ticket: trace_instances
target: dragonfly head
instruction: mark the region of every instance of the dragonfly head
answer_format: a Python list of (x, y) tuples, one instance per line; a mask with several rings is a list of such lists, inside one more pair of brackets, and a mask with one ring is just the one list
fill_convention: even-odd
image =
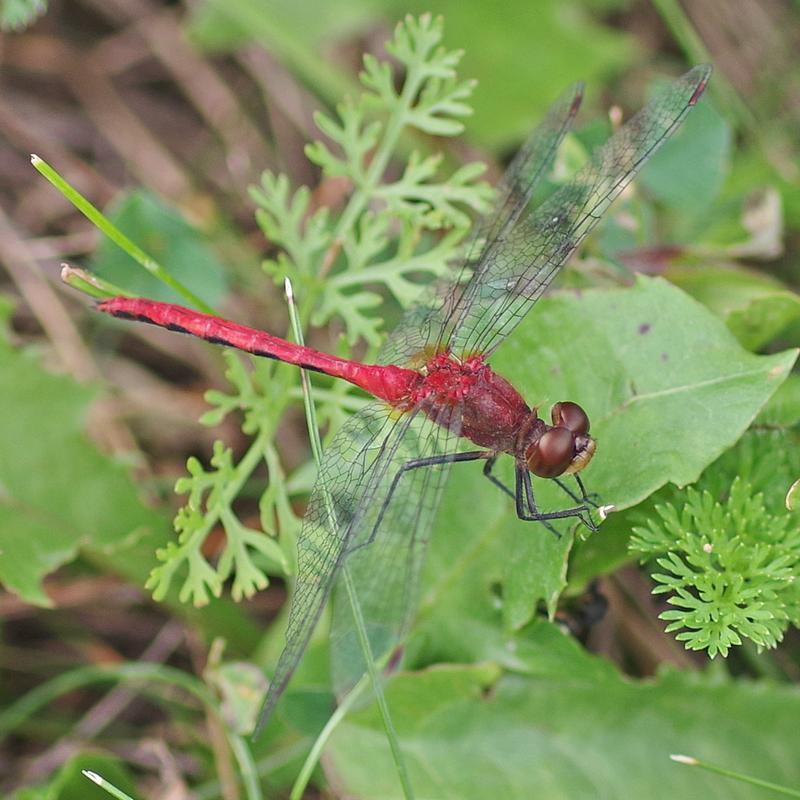
[(580, 406), (572, 402), (559, 402), (554, 405), (551, 412), (553, 426), (548, 426), (541, 422), (543, 430), (540, 435), (532, 439), (525, 450), (525, 459), (529, 470), (538, 477), (553, 478), (565, 474), (573, 474), (579, 472), (589, 463), (596, 449), (596, 441), (588, 435), (590, 425), (588, 417)]

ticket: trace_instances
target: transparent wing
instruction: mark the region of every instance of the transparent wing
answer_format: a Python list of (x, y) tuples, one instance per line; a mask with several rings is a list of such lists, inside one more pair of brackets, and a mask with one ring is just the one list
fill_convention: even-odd
[(452, 316), (455, 320), (449, 344), (454, 354), (491, 353), (525, 316), (534, 302), (542, 295), (561, 267), (647, 160), (679, 126), (704, 89), (710, 75), (711, 66), (697, 66), (662, 91), (611, 138), (572, 179), (533, 212), (520, 218), (511, 231), (504, 225), (503, 234), (492, 247), (486, 249)]
[(380, 363), (404, 365), (410, 363), (430, 346), (435, 346), (444, 340), (460, 294), (468, 284), (468, 277), (477, 263), (476, 274), (488, 263), (486, 256), (513, 226), (529, 202), (538, 184), (549, 171), (559, 145), (570, 127), (582, 100), (583, 84), (577, 83), (568, 88), (550, 108), (543, 120), (530, 136), (514, 158), (497, 189), (497, 197), (491, 211), (476, 223), (465, 250), (466, 258), (447, 278), (434, 284), (424, 293), (421, 301), (408, 310), (381, 350)]
[(376, 402), (368, 405), (348, 420), (326, 448), (316, 483), (311, 495), (298, 541), (298, 573), (292, 598), (284, 650), (281, 654), (259, 717), (257, 732), (263, 727), (288, 683), (305, 649), (348, 551), (374, 524), (376, 509), (383, 501), (391, 475), (396, 471), (398, 450), (413, 419), (413, 413), (400, 414), (385, 404)]
[[(377, 659), (393, 650), (406, 633), (416, 606), (418, 580), (432, 525), (451, 463), (439, 463), (405, 471), (399, 477), (391, 497), (385, 499), (386, 507), (374, 541), (355, 550), (347, 559), (346, 566), (352, 578), (373, 656)], [(366, 665), (355, 627), (351, 606), (342, 580), (334, 588), (331, 645), (333, 684), (340, 698), (350, 690), (366, 671)], [(393, 457), (393, 468), (420, 459), (440, 458), (451, 454), (456, 448), (460, 429), (461, 411), (459, 407), (443, 410), (438, 425), (422, 414), (417, 415), (405, 434)]]

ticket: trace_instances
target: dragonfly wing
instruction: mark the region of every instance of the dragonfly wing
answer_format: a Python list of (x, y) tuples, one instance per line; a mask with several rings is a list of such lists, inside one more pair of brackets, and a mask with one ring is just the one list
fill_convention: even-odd
[(490, 211), (475, 224), (465, 249), (466, 258), (450, 275), (425, 290), (421, 301), (408, 310), (381, 350), (380, 363), (405, 365), (429, 346), (440, 344), (457, 305), (458, 298), (466, 285), (474, 267), (486, 264), (484, 254), (492, 249), (517, 220), (528, 204), (536, 188), (549, 171), (559, 146), (570, 127), (581, 102), (584, 84), (574, 83), (553, 104), (542, 121), (520, 149), (511, 163), (498, 187), (495, 201)]
[[(346, 568), (350, 573), (374, 659), (378, 659), (393, 650), (406, 633), (416, 606), (418, 577), (434, 518), (451, 464), (446, 462), (406, 470), (399, 477), (390, 498), (383, 491), (385, 507), (380, 525), (372, 542), (355, 550), (347, 559)], [(334, 688), (340, 698), (350, 690), (366, 671), (366, 664), (354, 621), (352, 607), (343, 581), (339, 580), (334, 590), (331, 653)], [(442, 410), (438, 425), (421, 413), (416, 416), (393, 455), (392, 467), (395, 471), (412, 460), (445, 457), (456, 450), (461, 417), (461, 407)], [(387, 474), (390, 483), (396, 476)]]
[(660, 92), (599, 149), (569, 183), (559, 189), (533, 212), (519, 218), (514, 228), (483, 253), (484, 263), (480, 264), (459, 300), (450, 347), (455, 354), (491, 353), (516, 326), (546, 289), (565, 262), (597, 223), (610, 205), (664, 141), (675, 132), (702, 92), (710, 76), (711, 66), (697, 66)]
[(380, 506), (387, 488), (387, 477), (396, 470), (398, 450), (413, 419), (413, 413), (400, 414), (385, 403), (370, 403), (348, 420), (326, 448), (315, 486), (311, 495), (298, 541), (298, 572), (290, 608), (285, 647), (280, 656), (261, 711), (256, 733), (263, 727), (288, 683), (307, 645), (348, 552), (374, 523), (376, 505)]

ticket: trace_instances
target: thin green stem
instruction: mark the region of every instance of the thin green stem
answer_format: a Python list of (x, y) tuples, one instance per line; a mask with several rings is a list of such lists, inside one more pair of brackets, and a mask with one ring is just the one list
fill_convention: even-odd
[(82, 292), (98, 299), (120, 296), (132, 297), (132, 293), (81, 269), (62, 264), (61, 280), (66, 284)]
[(399, 745), (399, 741), (382, 688), (381, 682), (371, 650), (361, 609), (349, 569), (345, 563), (343, 570), (343, 578), (354, 617), (356, 630), (365, 659), (370, 680), (372, 684), (383, 721), (387, 737), (405, 796), (409, 800), (413, 800), (414, 794), (403, 755)]
[(90, 770), (80, 770), (85, 777), (106, 791), (110, 795), (118, 800), (134, 800), (131, 797), (98, 774)]
[[(351, 608), (361, 648), (382, 718), (388, 742), (406, 800), (413, 800), (414, 795), (413, 789), (394, 725), (385, 698), (366, 630), (362, 612), (348, 567), (346, 562), (341, 570)], [(322, 450), (314, 407), (311, 398), (311, 387), (305, 370), (301, 370), (303, 383), (306, 418), (313, 454), (318, 466), (321, 464)], [(296, 308), (291, 284), (287, 277), (285, 282), (289, 313), (293, 332), (297, 343), (303, 345), (303, 334)], [(326, 501), (331, 525), (336, 526), (337, 522), (330, 498), (326, 494)], [(333, 728), (326, 733), (328, 737)]]
[(362, 212), (388, 166), (391, 156), (395, 149), (407, 119), (407, 114), (420, 88), (423, 78), (417, 65), (412, 65), (409, 70), (397, 103), (388, 119), (381, 142), (374, 154), (363, 180), (351, 197), (337, 224), (334, 234), (334, 241), (341, 241), (345, 231), (349, 231), (358, 216)]
[(689, 766), (693, 766), (758, 787), (767, 789), (786, 796), (800, 798), (800, 791), (787, 787), (737, 772), (685, 755), (671, 755), (670, 758), (675, 762)]
[(205, 313), (214, 314), (214, 310), (188, 288), (175, 278), (154, 259), (146, 253), (123, 233), (98, 209), (73, 187), (51, 166), (36, 155), (31, 155), (31, 162), (35, 169), (44, 177), (103, 233), (146, 270), (155, 277), (178, 293), (183, 299)]
[[(300, 757), (306, 752), (309, 740), (302, 738), (292, 742), (292, 744), (280, 749), (272, 750), (269, 755), (261, 758), (256, 764), (256, 769), (258, 777), (265, 777), (274, 773)], [(220, 796), (220, 780), (214, 779), (202, 784), (194, 789), (193, 795), (196, 800), (217, 800)]]
[(362, 676), (362, 678), (348, 695), (343, 702), (339, 704), (314, 742), (294, 783), (290, 795), (290, 800), (301, 800), (324, 748), (330, 736), (362, 693), (368, 682), (368, 676)]

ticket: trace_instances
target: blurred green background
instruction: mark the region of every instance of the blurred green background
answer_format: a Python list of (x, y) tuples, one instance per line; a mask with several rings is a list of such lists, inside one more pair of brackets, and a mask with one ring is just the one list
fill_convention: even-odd
[[(794, 372), (762, 410), (800, 338), (800, 6), (789, 0), (594, 0), (404, 3), (388, 0), (205, 0), (195, 3), (64, 0), (49, 5), (3, 0), (0, 17), (8, 25), (0, 52), (0, 309), (4, 323), (0, 355), (0, 735), (0, 793), (21, 799), (107, 796), (80, 777), (79, 768), (100, 769), (136, 797), (248, 797), (234, 777), (242, 769), (224, 739), (260, 686), (241, 661), (270, 666), (282, 643), (286, 593), (282, 580), (313, 473), (294, 374), (263, 371), (257, 399), (276, 416), (270, 467), (253, 473), (241, 488), (241, 513), (248, 524), (281, 534), (267, 589), (238, 605), (228, 595), (195, 610), (171, 592), (158, 604), (143, 587), (158, 548), (173, 542), (174, 484), (191, 456), (208, 465), (218, 437), (241, 459), (251, 434), (230, 417), (213, 430), (198, 424), (208, 387), (225, 392), (237, 369), (214, 349), (163, 332), (126, 328), (88, 313), (84, 300), (57, 283), (62, 262), (83, 265), (138, 294), (165, 300), (175, 297), (105, 239), (29, 167), (31, 150), (55, 166), (134, 240), (225, 315), (281, 334), (287, 317), (280, 290), (259, 263), (277, 252), (256, 223), (248, 190), (266, 168), (310, 189), (310, 208), (341, 209), (350, 187), (310, 164), (303, 146), (320, 135), (313, 116), (356, 94), (363, 52), (385, 57), (384, 43), (402, 17), (428, 11), (444, 16), (444, 46), (464, 50), (459, 76), (478, 80), (463, 134), (455, 140), (413, 135), (401, 141), (393, 175), (412, 148), (443, 152), (448, 166), (484, 159), (492, 183), (549, 104), (575, 79), (587, 82), (584, 109), (556, 164), (555, 183), (666, 80), (706, 61), (716, 69), (703, 102), (615, 207), (564, 277), (567, 284), (611, 290), (548, 301), (498, 354), (497, 364), (529, 394), (583, 391), (610, 418), (618, 405), (602, 378), (611, 374), (618, 390), (636, 371), (613, 371), (617, 352), (604, 346), (618, 300), (629, 311), (667, 319), (655, 342), (746, 380), (695, 402), (726, 404), (711, 425), (690, 405), (670, 407), (696, 445), (686, 459), (717, 502), (727, 500), (735, 477), (746, 476), (767, 505), (749, 517), (795, 529), (782, 504), (789, 483), (799, 476), (800, 380)], [(751, 640), (711, 663), (664, 632), (653, 582), (628, 549), (632, 528), (659, 519), (654, 503), (685, 505), (687, 496), (669, 486), (642, 500), (679, 472), (650, 475), (611, 443), (595, 467), (598, 484), (631, 507), (570, 553), (568, 543), (527, 537), (477, 475), (454, 475), (425, 574), (426, 598), (405, 662), (417, 668), (390, 683), (389, 698), (424, 797), (770, 797), (766, 791), (674, 765), (666, 757), (676, 749), (791, 786), (800, 782), (795, 720), (800, 709), (800, 640), (791, 626), (780, 648), (763, 653)], [(267, 796), (285, 796), (330, 709), (326, 639), (319, 635), (277, 722), (253, 755)], [(367, 707), (338, 728), (307, 796), (400, 797), (376, 713)], [(171, 667), (227, 703), (225, 721), (177, 692)], [(342, 353), (349, 322), (333, 315), (308, 335), (314, 345)], [(323, 422), (337, 425), (358, 400), (325, 384)], [(366, 315), (376, 331), (389, 329), (399, 307), (392, 299)], [(215, 528), (202, 546), (211, 561), (223, 551), (224, 533)], [(700, 303), (661, 283), (633, 285), (633, 271), (667, 279)], [(540, 382), (524, 367), (531, 354), (553, 369)], [(156, 665), (144, 684), (123, 670), (139, 661)], [(93, 668), (109, 669), (116, 687), (95, 686)], [(579, 323), (587, 309), (609, 321), (594, 329)], [(609, 609), (601, 621), (592, 617), (592, 601), (602, 594)], [(643, 427), (618, 437), (627, 447), (641, 444)], [(566, 584), (554, 625), (544, 619)], [(216, 636), (228, 642), (224, 657), (209, 649)], [(571, 342), (559, 342), (552, 329), (574, 331)], [(565, 357), (580, 370), (556, 374)]]

